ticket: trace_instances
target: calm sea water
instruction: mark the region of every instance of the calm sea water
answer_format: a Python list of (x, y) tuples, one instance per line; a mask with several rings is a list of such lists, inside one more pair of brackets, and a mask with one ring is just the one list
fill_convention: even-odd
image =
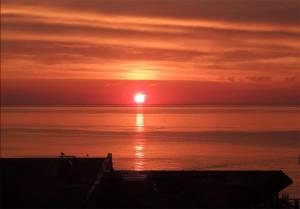
[(26, 157), (57, 156), (63, 151), (66, 155), (87, 156), (104, 156), (109, 152), (113, 153), (114, 169), (155, 170), (160, 169), (193, 170), (282, 170), (295, 181), (285, 192), (289, 192), (291, 197), (300, 197), (300, 166), (298, 157), (300, 153), (300, 107), (295, 106), (283, 107), (236, 107), (194, 106), (190, 107), (1, 107), (1, 157)]

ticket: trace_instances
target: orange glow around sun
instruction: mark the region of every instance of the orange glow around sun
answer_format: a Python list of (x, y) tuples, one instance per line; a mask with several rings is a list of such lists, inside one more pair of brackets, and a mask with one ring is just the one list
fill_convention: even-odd
[(135, 94), (134, 98), (134, 102), (138, 104), (143, 104), (145, 102), (146, 96), (146, 95), (142, 93), (139, 93)]

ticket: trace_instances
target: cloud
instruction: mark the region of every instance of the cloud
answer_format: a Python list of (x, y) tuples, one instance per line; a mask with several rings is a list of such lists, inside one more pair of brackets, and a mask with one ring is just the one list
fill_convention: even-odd
[(253, 76), (246, 76), (245, 78), (251, 81), (258, 82), (266, 82), (271, 80), (271, 77), (267, 76), (259, 76), (261, 77)]
[(233, 0), (191, 0), (187, 1), (183, 0), (167, 0), (163, 1), (155, 0), (144, 0), (142, 4), (139, 0), (110, 0), (109, 2), (101, 0), (75, 0), (71, 1), (65, 0), (40, 1), (32, 0), (21, 1), (16, 0), (3, 0), (3, 5), (14, 7), (32, 7), (32, 6), (64, 11), (75, 14), (80, 12), (87, 13), (101, 13), (114, 15), (133, 16), (162, 17), (189, 19), (216, 20), (222, 20), (226, 21), (247, 23), (250, 22), (258, 22), (288, 25), (298, 25), (298, 10), (299, 2), (296, 0), (245, 0), (241, 1)]
[(299, 39), (300, 27), (297, 21), (297, 1), (291, 0), (282, 1), (274, 0), (266, 0), (238, 1), (232, 0), (222, 1), (178, 1), (178, 0), (159, 2), (155, 0), (141, 2), (130, 0), (96, 1), (92, 0), (82, 1), (42, 1), (28, 0), (24, 1), (4, 0), (1, 5), (2, 29), (1, 33), (3, 54), (1, 64), (3, 78), (84, 78), (129, 79), (206, 80), (216, 81), (222, 76), (231, 82), (247, 81), (264, 82), (263, 78), (270, 77), (270, 81), (285, 80), (288, 74), (296, 73), (300, 64), (299, 57), (300, 43)]

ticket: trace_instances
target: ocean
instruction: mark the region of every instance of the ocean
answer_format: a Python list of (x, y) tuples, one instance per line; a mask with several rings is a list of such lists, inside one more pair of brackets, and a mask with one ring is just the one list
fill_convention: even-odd
[(300, 194), (300, 106), (294, 106), (167, 106), (143, 107), (95, 106), (83, 107), (79, 106), (65, 107), (25, 107), (1, 107), (1, 157), (58, 157), (62, 151), (67, 155), (74, 155), (84, 157), (102, 157), (109, 153), (113, 154), (114, 169), (151, 170), (282, 170), (293, 179), (294, 183), (283, 191), (289, 193), (290, 197), (299, 198)]

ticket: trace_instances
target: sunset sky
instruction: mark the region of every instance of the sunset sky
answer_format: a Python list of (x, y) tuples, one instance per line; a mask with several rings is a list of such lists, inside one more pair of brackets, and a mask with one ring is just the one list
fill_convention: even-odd
[(5, 105), (41, 104), (45, 105), (76, 104), (130, 104), (135, 92), (141, 91), (147, 94), (147, 104), (298, 104), (300, 99), (299, 91), (300, 85), (300, 2), (296, 0), (166, 0), (111, 0), (107, 1), (91, 0), (53, 0), (49, 1), (31, 0), (18, 1), (12, 0), (1, 0), (1, 102)]

